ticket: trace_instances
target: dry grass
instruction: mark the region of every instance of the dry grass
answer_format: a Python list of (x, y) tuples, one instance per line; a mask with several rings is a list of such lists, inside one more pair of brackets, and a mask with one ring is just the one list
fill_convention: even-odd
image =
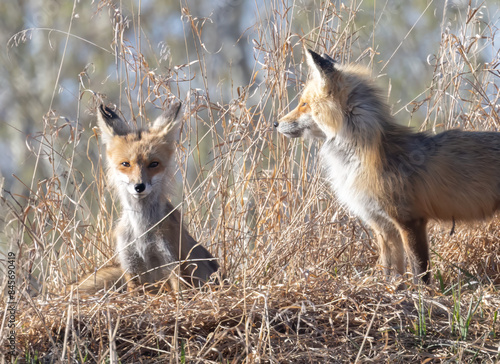
[(498, 358), (498, 331), (500, 327), (496, 321), (496, 313), (500, 300), (495, 290), (487, 289), (447, 296), (433, 292), (422, 292), (417, 290), (396, 292), (393, 286), (373, 277), (365, 277), (361, 279), (337, 278), (325, 274), (289, 284), (269, 285), (246, 289), (234, 286), (207, 292), (185, 292), (180, 298), (168, 295), (136, 297), (117, 293), (85, 299), (54, 298), (47, 302), (33, 304), (20, 314), (19, 321), (33, 323), (23, 330), (19, 343), (27, 352), (43, 354), (53, 361), (104, 362), (116, 357), (122, 362), (164, 362), (172, 359), (176, 362), (356, 362), (400, 362), (434, 360), (464, 362), (478, 358), (482, 362), (495, 362)]
[[(354, 19), (359, 9), (355, 1), (348, 6), (317, 4), (307, 12), (288, 8), (276, 0), (257, 7), (258, 25), (253, 31), (256, 65), (249, 85), (213, 86), (206, 63), (203, 33), (204, 20), (191, 15), (187, 5), (183, 10), (184, 26), (193, 34), (184, 41), (193, 43), (198, 63), (168, 68), (166, 75), (147, 62), (138, 49), (120, 35), (127, 29), (118, 17), (114, 42), (121, 67), (117, 79), (127, 85), (119, 106), (125, 113), (136, 115), (138, 123), (154, 118), (155, 109), (174, 96), (183, 99), (191, 111), (190, 119), (183, 127), (178, 152), (177, 192), (171, 198), (183, 210), (185, 223), (194, 236), (218, 256), (228, 278), (227, 285), (202, 291), (154, 296), (112, 292), (84, 298), (63, 289), (68, 282), (112, 260), (114, 252), (109, 231), (120, 210), (107, 189), (98, 139), (86, 122), (71, 123), (51, 112), (46, 115), (40, 133), (28, 141), (35, 156), (52, 174), (26, 182), (26, 196), (15, 196), (3, 191), (3, 205), (9, 209), (4, 230), (17, 257), (17, 283), (16, 346), (18, 362), (158, 363), (163, 362), (429, 362), (497, 362), (500, 358), (498, 308), (500, 304), (500, 223), (498, 219), (472, 227), (458, 226), (450, 237), (451, 225), (436, 224), (430, 229), (434, 282), (429, 288), (409, 285), (407, 290), (395, 291), (399, 283), (381, 280), (376, 262), (378, 253), (368, 231), (338, 205), (326, 186), (316, 162), (318, 144), (284, 139), (272, 131), (272, 122), (292, 104), (306, 74), (301, 57), (303, 44), (331, 54), (342, 60), (360, 61), (378, 70), (391, 67), (389, 55), (385, 64), (375, 63), (376, 47), (363, 46)], [(483, 49), (492, 44), (497, 28), (483, 23), (473, 8), (467, 15), (456, 29), (443, 25), (442, 41), (433, 61), (434, 75), (428, 89), (410, 103), (393, 111), (404, 122), (408, 110), (417, 126), (434, 130), (459, 126), (468, 129), (499, 130), (498, 53), (485, 60)], [(94, 111), (101, 94), (78, 106)], [(203, 90), (190, 84), (190, 78), (196, 77)], [(101, 1), (101, 13), (113, 5)], [(294, 26), (300, 19), (308, 31)], [(8, 318), (5, 314), (1, 332), (5, 332)]]

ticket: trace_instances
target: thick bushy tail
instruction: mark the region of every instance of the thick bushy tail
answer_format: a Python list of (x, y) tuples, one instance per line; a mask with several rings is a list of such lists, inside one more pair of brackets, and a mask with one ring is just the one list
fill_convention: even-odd
[(208, 250), (195, 240), (186, 232), (187, 235), (182, 248), (182, 254), (183, 262), (181, 266), (181, 276), (195, 287), (201, 287), (207, 282), (211, 280), (218, 283), (219, 279), (217, 278), (223, 279), (222, 274), (218, 277), (214, 275), (219, 269), (219, 265), (216, 260)]
[(105, 289), (109, 289), (113, 287), (119, 288), (125, 285), (125, 274), (119, 264), (115, 264), (110, 266), (104, 267), (98, 270), (94, 273), (89, 274), (82, 278), (77, 282), (70, 286), (74, 289), (88, 294), (92, 294), (100, 290)]
[[(171, 204), (167, 201), (167, 211), (169, 211), (169, 216), (164, 222), (170, 236), (175, 238), (166, 241), (170, 249), (175, 255), (180, 257), (181, 264), (180, 269), (180, 275), (183, 281), (196, 288), (198, 288), (210, 281), (218, 283), (225, 278), (219, 271), (219, 265), (216, 258), (202, 245), (194, 239), (184, 227), (181, 222), (181, 217), (179, 211), (175, 210)], [(182, 240), (180, 245), (175, 237), (181, 236)], [(218, 272), (219, 276), (213, 274)], [(180, 246), (180, 255), (179, 252), (179, 244)]]

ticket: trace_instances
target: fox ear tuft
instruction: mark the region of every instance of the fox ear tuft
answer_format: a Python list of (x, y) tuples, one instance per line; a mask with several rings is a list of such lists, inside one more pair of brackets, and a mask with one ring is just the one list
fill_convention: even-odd
[(163, 112), (163, 114), (156, 119), (153, 124), (153, 127), (158, 128), (164, 127), (171, 124), (175, 124), (179, 123), (182, 119), (183, 115), (182, 110), (182, 103), (179, 101), (170, 104), (167, 110)]
[(171, 103), (166, 111), (154, 121), (153, 126), (155, 128), (160, 129), (160, 133), (167, 137), (170, 141), (176, 141), (178, 137), (178, 127), (182, 120), (183, 116), (182, 107), (182, 103), (178, 101)]
[(311, 72), (312, 77), (322, 79), (329, 76), (331, 73), (335, 71), (335, 61), (329, 56), (325, 54), (321, 55), (307, 48), (306, 57), (307, 63)]
[(328, 61), (332, 63), (334, 67), (337, 62), (337, 61), (330, 56), (326, 53), (322, 53), (321, 56), (323, 59)]
[(98, 109), (97, 117), (98, 125), (101, 130), (103, 141), (106, 144), (111, 140), (113, 136), (118, 135), (124, 135), (128, 134), (131, 130), (129, 125), (124, 121), (112, 110), (105, 105), (101, 104)]

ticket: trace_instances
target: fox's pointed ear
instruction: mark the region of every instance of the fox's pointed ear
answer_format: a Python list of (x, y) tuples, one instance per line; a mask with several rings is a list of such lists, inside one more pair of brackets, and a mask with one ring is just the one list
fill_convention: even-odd
[(182, 109), (182, 102), (175, 102), (170, 104), (167, 110), (154, 121), (153, 127), (160, 128), (172, 124), (177, 123), (181, 121), (183, 116)]
[(330, 61), (333, 65), (331, 66), (333, 66), (338, 62), (326, 53), (322, 53), (321, 56), (324, 60)]
[(155, 128), (160, 129), (160, 133), (166, 135), (170, 136), (172, 140), (176, 140), (178, 132), (178, 127), (182, 120), (183, 119), (182, 104), (181, 102), (175, 102), (170, 104), (167, 110), (154, 121), (153, 126)]
[(124, 121), (112, 110), (105, 105), (101, 104), (98, 109), (97, 117), (99, 129), (101, 130), (103, 142), (106, 144), (111, 140), (113, 136), (120, 135), (127, 135), (130, 131), (130, 126)]
[(307, 49), (306, 53), (306, 57), (307, 63), (311, 73), (311, 77), (314, 79), (324, 79), (328, 77), (331, 73), (335, 71), (335, 62), (330, 56), (326, 55), (321, 56), (317, 53), (309, 49)]

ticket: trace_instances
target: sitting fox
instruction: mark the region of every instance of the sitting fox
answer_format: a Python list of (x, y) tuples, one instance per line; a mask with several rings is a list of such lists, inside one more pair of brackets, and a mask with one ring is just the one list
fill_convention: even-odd
[(429, 249), (426, 230), (427, 221), (431, 219), (447, 221), (484, 219), (492, 216), (500, 207), (500, 132), (469, 132), (457, 130), (450, 130), (434, 135), (426, 133), (414, 133), (408, 128), (395, 123), (384, 97), (366, 71), (357, 65), (340, 65), (327, 55), (321, 55), (309, 50), (306, 54), (310, 74), (297, 107), (274, 124), (279, 132), (290, 138), (309, 136), (324, 140), (320, 154), (330, 182), (339, 200), (373, 229), (380, 249), (380, 261), (387, 275), (391, 268), (402, 275), (406, 271), (404, 252), (408, 257), (415, 277), (421, 276), (424, 282), (429, 283), (430, 277)]
[(128, 281), (128, 289), (133, 288), (136, 283), (151, 284), (166, 278), (170, 290), (179, 290), (179, 277), (173, 274), (180, 263), (180, 278), (192, 286), (198, 287), (204, 284), (219, 267), (218, 263), (206, 249), (194, 240), (182, 225), (179, 212), (174, 208), (167, 198), (168, 188), (172, 172), (170, 164), (179, 132), (177, 126), (182, 118), (181, 103), (175, 103), (147, 129), (137, 130), (133, 128), (108, 107), (101, 105), (98, 112), (98, 123), (107, 152), (107, 172), (108, 180), (120, 200), (122, 209), (121, 217), (114, 232), (117, 254), (120, 265), (115, 265), (103, 268), (81, 280), (76, 286), (81, 290), (91, 292), (113, 285), (123, 277)]

